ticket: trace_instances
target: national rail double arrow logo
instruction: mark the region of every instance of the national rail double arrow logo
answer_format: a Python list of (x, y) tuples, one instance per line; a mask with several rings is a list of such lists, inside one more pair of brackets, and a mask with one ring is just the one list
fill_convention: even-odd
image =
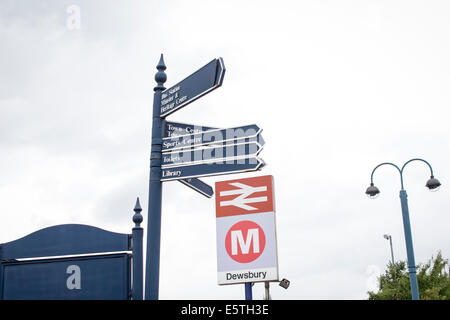
[(220, 182), (216, 182), (216, 211), (217, 217), (238, 215), (245, 214), (250, 214), (262, 212), (270, 212), (274, 211), (272, 185), (271, 176), (261, 176), (248, 179), (242, 179)]
[(231, 200), (220, 201), (220, 207), (229, 206), (233, 206), (238, 207), (245, 210), (253, 211), (259, 209), (248, 205), (249, 203), (266, 202), (267, 200), (267, 196), (249, 198), (249, 196), (257, 192), (267, 192), (267, 186), (254, 187), (237, 182), (229, 183), (229, 185), (237, 187), (238, 189), (229, 190), (220, 192), (220, 197), (239, 194), (239, 196)]

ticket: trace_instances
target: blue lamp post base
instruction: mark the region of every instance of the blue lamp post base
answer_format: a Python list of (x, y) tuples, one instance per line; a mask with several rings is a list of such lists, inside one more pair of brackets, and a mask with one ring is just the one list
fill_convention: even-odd
[(412, 300), (420, 300), (419, 296), (418, 283), (417, 279), (415, 261), (413, 247), (412, 236), (409, 216), (409, 212), (407, 200), (407, 195), (406, 191), (402, 189), (400, 192), (401, 205), (402, 211), (403, 222), (405, 238), (407, 253), (408, 266), (410, 282), (412, 298)]

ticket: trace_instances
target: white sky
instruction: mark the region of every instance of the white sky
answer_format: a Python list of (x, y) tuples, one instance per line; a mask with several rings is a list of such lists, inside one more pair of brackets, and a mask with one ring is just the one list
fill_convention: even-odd
[[(393, 168), (383, 166), (375, 175), (375, 183), (383, 193), (376, 201), (365, 196), (373, 167), (384, 161), (402, 164), (415, 156), (428, 160), (444, 187), (432, 194), (424, 186), (430, 173), (423, 163), (412, 162), (405, 171), (416, 262), (424, 263), (440, 250), (446, 259), (450, 256), (449, 208), (450, 154), (450, 92), (450, 4), (445, 1), (76, 1), (1, 1), (0, 6), (0, 242), (9, 242), (46, 226), (67, 223), (84, 223), (117, 232), (131, 233), (134, 202), (140, 196), (146, 229), (147, 217), (151, 117), (155, 68), (161, 53), (165, 55), (168, 88), (216, 57), (223, 57), (227, 69), (223, 86), (170, 116), (168, 120), (224, 128), (256, 123), (262, 128), (266, 146), (260, 155), (268, 165), (260, 172), (202, 179), (213, 186), (215, 181), (269, 174), (274, 175), (280, 276), (292, 281), (288, 291), (272, 283), (272, 299), (365, 299), (377, 273), (383, 271), (390, 258), (389, 242), (382, 238), (385, 233), (392, 235), (395, 259), (407, 260), (399, 198), (400, 178)], [(214, 199), (208, 199), (175, 181), (163, 185), (160, 299), (244, 299), (244, 285), (218, 286), (216, 268), (215, 213)], [(80, 7), (80, 30), (67, 27), (69, 5)], [(264, 285), (256, 284), (253, 293), (255, 299), (263, 298)]]

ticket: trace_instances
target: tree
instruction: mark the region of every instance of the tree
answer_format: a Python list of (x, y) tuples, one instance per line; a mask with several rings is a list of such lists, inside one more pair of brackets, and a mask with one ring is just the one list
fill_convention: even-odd
[[(418, 282), (420, 299), (425, 300), (450, 300), (450, 279), (449, 274), (446, 269), (446, 265), (448, 265), (448, 259), (443, 259), (440, 250), (434, 259), (433, 257), (426, 264), (420, 264), (417, 268), (417, 278)], [(393, 264), (390, 262), (385, 273), (378, 277), (379, 290), (377, 293), (370, 291), (368, 292), (369, 300), (410, 300), (411, 296), (410, 281), (406, 261), (399, 261)]]

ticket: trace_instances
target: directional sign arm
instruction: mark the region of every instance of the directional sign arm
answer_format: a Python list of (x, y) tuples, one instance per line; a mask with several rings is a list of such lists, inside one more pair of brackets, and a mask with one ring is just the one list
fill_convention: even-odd
[(213, 188), (199, 179), (195, 178), (187, 178), (189, 179), (185, 179), (177, 180), (180, 182), (196, 191), (210, 199), (214, 193)]
[(257, 156), (261, 151), (263, 147), (256, 142), (249, 143), (244, 143), (228, 144), (216, 146), (208, 146), (191, 149), (184, 149), (177, 151), (165, 153), (162, 154), (162, 167), (165, 168), (172, 166), (188, 165), (204, 163), (225, 162), (236, 159), (243, 158), (247, 158), (251, 156)]
[(222, 57), (218, 59), (215, 59), (180, 82), (172, 87), (162, 92), (160, 107), (160, 116), (163, 118), (185, 106), (222, 85), (225, 72), (225, 68)]
[(181, 136), (163, 138), (162, 152), (166, 152), (201, 146), (206, 145), (216, 145), (225, 142), (233, 142), (256, 137), (263, 131), (258, 125), (249, 125), (240, 127), (223, 129), (218, 129), (210, 130), (195, 134), (179, 135)]
[(238, 173), (259, 170), (264, 166), (264, 161), (257, 157), (252, 157), (245, 159), (241, 159), (219, 164), (218, 163), (189, 165), (176, 167), (162, 168), (162, 176), (161, 181), (166, 181), (200, 177), (220, 175), (225, 174)]

